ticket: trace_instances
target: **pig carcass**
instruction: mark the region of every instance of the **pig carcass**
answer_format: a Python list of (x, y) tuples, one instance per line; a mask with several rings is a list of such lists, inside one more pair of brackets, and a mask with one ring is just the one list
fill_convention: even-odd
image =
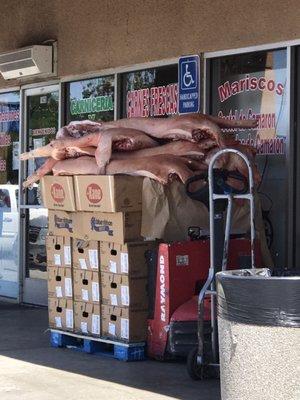
[(96, 148), (94, 154), (98, 165), (103, 173), (105, 172), (105, 167), (111, 158), (112, 150), (125, 151), (129, 151), (158, 146), (158, 143), (153, 139), (144, 133), (133, 129), (121, 128), (113, 128), (94, 133), (90, 133), (84, 136), (78, 138), (68, 137), (51, 141), (48, 145), (38, 148), (26, 153), (21, 154), (20, 159), (25, 160), (38, 157), (51, 157), (57, 160), (62, 160), (73, 156), (71, 154), (86, 155), (92, 155), (90, 149)]
[[(166, 184), (177, 176), (183, 183), (195, 173), (189, 168), (190, 160), (172, 155), (157, 155), (143, 158), (116, 160), (112, 160), (107, 166), (106, 171), (108, 175), (125, 174), (129, 175), (150, 177), (164, 184)], [(57, 162), (53, 168), (53, 175), (96, 175), (100, 173), (100, 169), (93, 157), (84, 157), (86, 156), (75, 159), (69, 159)]]
[(184, 140), (193, 141), (199, 141), (203, 139), (212, 139), (220, 147), (224, 147), (224, 135), (221, 131), (221, 128), (232, 129), (252, 129), (256, 127), (258, 123), (257, 120), (229, 120), (197, 113), (192, 114), (182, 115), (177, 115), (173, 117), (165, 118), (142, 118), (120, 119), (120, 120), (103, 123), (103, 128), (108, 127), (118, 127), (131, 128), (141, 130), (151, 136), (162, 139)]
[(112, 154), (112, 160), (119, 160), (139, 158), (147, 157), (166, 154), (166, 155), (185, 156), (198, 159), (203, 159), (208, 149), (210, 149), (212, 145), (216, 145), (211, 140), (207, 139), (197, 143), (185, 141), (173, 141), (157, 147), (138, 150), (136, 151), (125, 153), (116, 152)]
[(104, 130), (108, 128), (126, 128), (140, 130), (155, 138), (164, 139), (198, 141), (204, 138), (212, 139), (218, 146), (223, 147), (224, 143), (224, 134), (222, 134), (221, 129), (254, 129), (257, 125), (257, 120), (229, 120), (222, 118), (197, 113), (185, 115), (177, 115), (173, 117), (165, 118), (144, 118), (140, 117), (107, 122), (75, 121), (63, 128), (64, 134), (69, 134), (69, 136), (77, 137), (80, 133), (99, 128)]

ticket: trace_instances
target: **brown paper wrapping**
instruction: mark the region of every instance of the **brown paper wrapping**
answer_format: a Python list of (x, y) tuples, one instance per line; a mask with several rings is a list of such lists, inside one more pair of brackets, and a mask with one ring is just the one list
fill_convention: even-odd
[[(158, 182), (146, 177), (143, 184), (143, 201), (141, 235), (149, 240), (162, 239), (167, 242), (187, 240), (188, 238), (187, 232), (190, 226), (198, 226), (207, 232), (209, 229), (209, 215), (207, 207), (202, 203), (198, 201), (190, 199), (185, 192), (185, 187), (181, 182), (175, 181), (165, 187)], [(260, 241), (261, 247), (263, 266), (273, 267), (273, 262), (269, 250), (267, 246), (259, 197), (255, 195), (255, 223), (257, 236)], [(249, 202), (246, 200), (242, 206), (234, 205), (232, 219), (232, 233), (242, 233), (250, 231)]]

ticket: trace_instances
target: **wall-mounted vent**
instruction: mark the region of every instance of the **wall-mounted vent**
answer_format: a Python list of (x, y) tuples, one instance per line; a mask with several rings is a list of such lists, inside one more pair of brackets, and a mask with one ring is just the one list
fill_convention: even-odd
[(43, 74), (44, 75), (53, 73), (52, 46), (35, 45), (30, 47), (8, 52), (0, 54), (0, 71), (4, 79), (13, 79)]

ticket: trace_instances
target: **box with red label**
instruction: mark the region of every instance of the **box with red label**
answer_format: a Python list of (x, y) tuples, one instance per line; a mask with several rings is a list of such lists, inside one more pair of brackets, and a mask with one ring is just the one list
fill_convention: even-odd
[(137, 242), (127, 243), (123, 245), (114, 243), (104, 242), (100, 242), (100, 249), (101, 271), (110, 273), (123, 274), (127, 274), (133, 277), (147, 277), (148, 275), (147, 259), (146, 258), (150, 251), (154, 250), (158, 245), (158, 243), (154, 241)]
[(128, 342), (140, 342), (146, 340), (147, 332), (147, 323), (148, 311), (136, 310), (125, 308), (113, 306), (101, 305), (101, 322), (102, 336), (109, 338), (116, 339)]
[(101, 176), (89, 175), (87, 176), (74, 176), (74, 181), (76, 204), (77, 210), (84, 211), (118, 212), (133, 211), (142, 211), (142, 192), (143, 178), (124, 175), (112, 176)]
[(76, 211), (75, 203), (74, 188), (73, 181), (73, 177), (67, 176), (49, 176), (42, 177), (41, 182), (41, 190), (43, 203), (45, 207), (49, 209), (71, 211)]
[(73, 239), (73, 245), (72, 250), (73, 258), (72, 256), (73, 261), (72, 264), (74, 269), (91, 270), (95, 270), (97, 273), (99, 270), (100, 263), (99, 256), (99, 241), (86, 241), (79, 239)]
[(99, 337), (101, 333), (100, 314), (100, 304), (96, 304), (83, 302), (74, 302), (74, 328), (75, 332), (85, 335), (90, 335)]
[(73, 331), (74, 327), (73, 300), (64, 299), (48, 298), (48, 304), (49, 326), (50, 328), (62, 330), (67, 331)]
[(72, 272), (70, 268), (58, 267), (49, 267), (48, 270), (48, 297), (56, 298), (60, 298), (73, 299)]
[(47, 265), (49, 267), (55, 266), (58, 267), (71, 267), (72, 263), (71, 248), (71, 243), (72, 239), (68, 237), (58, 236), (52, 236), (46, 235), (46, 240)]
[(55, 210), (48, 210), (48, 234), (51, 236), (55, 236), (74, 237), (74, 220), (78, 213)]
[(117, 274), (105, 273), (101, 272), (101, 288), (102, 304), (115, 306), (122, 307), (130, 307), (131, 309), (148, 310), (148, 305), (147, 278), (134, 278), (127, 275), (121, 275)]
[(129, 241), (141, 240), (141, 226), (142, 212), (119, 212), (113, 213), (103, 212), (78, 212), (76, 213), (70, 213), (74, 215), (73, 233), (72, 236), (79, 239), (88, 240), (105, 241), (124, 244)]
[(77, 302), (87, 302), (96, 304), (100, 304), (100, 294), (99, 273), (94, 271), (75, 269), (73, 270), (74, 290), (74, 300)]

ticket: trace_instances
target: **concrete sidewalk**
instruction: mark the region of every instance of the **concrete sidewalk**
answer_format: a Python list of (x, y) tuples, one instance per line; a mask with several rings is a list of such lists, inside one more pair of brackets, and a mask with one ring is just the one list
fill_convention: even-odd
[(191, 381), (187, 375), (185, 368), (185, 364), (150, 361), (126, 363), (108, 358), (86, 354), (66, 349), (54, 349), (49, 346), (49, 335), (46, 331), (47, 327), (47, 310), (38, 308), (24, 307), (0, 303), (0, 400), (84, 400), (88, 399), (119, 400), (183, 399), (192, 400), (220, 400), (219, 381), (215, 380), (196, 382)]

